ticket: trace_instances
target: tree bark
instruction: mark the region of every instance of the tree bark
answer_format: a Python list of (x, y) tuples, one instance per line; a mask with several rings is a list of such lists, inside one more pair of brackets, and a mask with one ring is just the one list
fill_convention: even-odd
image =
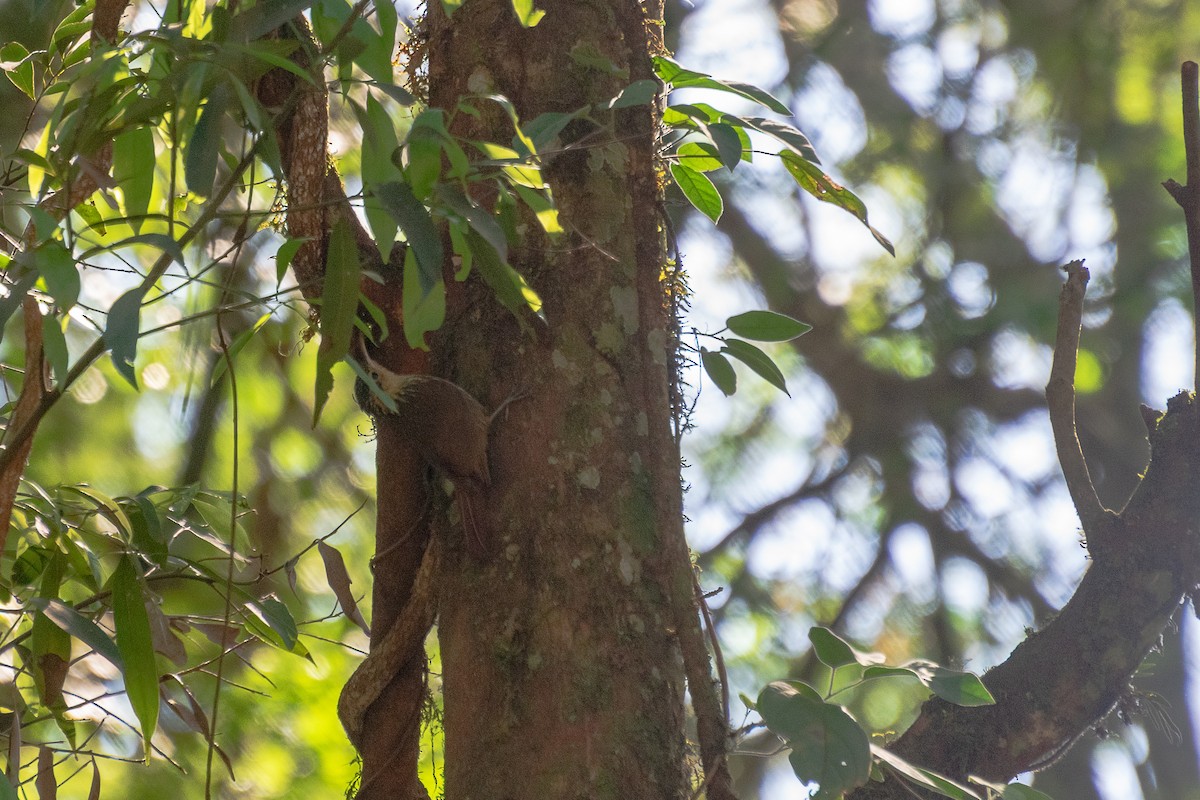
[[(451, 546), (441, 566), (439, 637), (443, 664), (447, 798), (676, 798), (686, 796), (682, 665), (676, 635), (682, 619), (695, 610), (682, 528), (679, 452), (671, 430), (671, 315), (660, 279), (665, 254), (658, 216), (653, 111), (647, 106), (611, 112), (601, 105), (650, 69), (644, 13), (634, 0), (539, 3), (547, 15), (536, 28), (520, 28), (508, 0), (474, 0), (447, 18), (438, 4), (430, 5), (429, 79), (431, 106), (453, 109), (464, 93), (499, 93), (511, 100), (524, 122), (544, 112), (573, 112), (590, 104), (591, 114), (563, 131), (564, 150), (544, 162), (566, 233), (565, 241), (548, 242), (528, 219), (525, 241), (509, 258), (543, 300), (545, 320), (519, 323), (477, 279), (450, 294), (447, 323), (433, 348), (436, 373), (454, 380), (492, 408), (518, 388), (531, 392), (496, 421), (492, 434), (492, 481), (487, 523), (495, 536), (492, 559), (484, 565), (467, 560), (457, 526), (435, 525)], [(513, 137), (511, 124), (499, 107), (477, 100), (481, 116), (456, 115), (451, 130), (458, 136), (504, 143)], [(597, 59), (572, 59), (571, 53), (598, 53), (614, 65), (610, 71)]]

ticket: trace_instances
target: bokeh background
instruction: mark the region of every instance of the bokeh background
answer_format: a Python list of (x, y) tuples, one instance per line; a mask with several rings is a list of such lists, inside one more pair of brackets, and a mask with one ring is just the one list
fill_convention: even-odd
[[(897, 245), (894, 259), (854, 219), (801, 193), (767, 149), (731, 174), (712, 173), (727, 200), (716, 228), (673, 197), (680, 249), (693, 291), (686, 342), (703, 345), (730, 314), (766, 307), (811, 323), (811, 333), (770, 350), (788, 375), (790, 398), (745, 372), (732, 399), (691, 370), (692, 428), (686, 438), (689, 536), (703, 570), (736, 698), (780, 677), (823, 679), (809, 655), (808, 628), (822, 624), (896, 664), (916, 657), (983, 672), (1066, 601), (1087, 564), (1074, 513), (1057, 468), (1044, 403), (1062, 262), (1083, 257), (1092, 273), (1078, 373), (1080, 436), (1102, 501), (1121, 507), (1147, 458), (1139, 402), (1162, 409), (1168, 396), (1193, 385), (1190, 286), (1181, 213), (1159, 183), (1184, 176), (1178, 70), (1181, 60), (1200, 57), (1200, 7), (1180, 0), (1011, 0), (845, 0), (667, 2), (669, 43), (684, 66), (767, 88), (787, 104), (831, 174), (867, 201), (872, 223)], [(143, 314), (143, 327), (167, 326), (139, 347), (140, 395), (103, 363), (81, 380), (40, 429), (28, 475), (40, 484), (87, 482), (115, 495), (193, 483), (228, 491), (233, 451), (228, 377), (212, 378), (219, 358), (212, 318), (180, 323), (213, 303), (274, 293), (276, 236), (264, 231), (230, 259), (230, 229), (209, 233), (206, 273)], [(273, 569), (331, 530), (362, 592), (369, 586), (373, 484), (369, 424), (353, 405), (346, 370), (317, 430), (311, 430), (313, 354), (303, 340), (304, 312), (287, 292), (272, 303), (224, 316), (231, 335), (272, 314), (238, 356), (240, 488), (255, 511), (243, 520), (263, 569)], [(234, 764), (240, 798), (329, 796), (354, 775), (353, 755), (334, 717), (336, 695), (365, 640), (340, 618), (315, 551), (297, 561), (295, 591), (281, 570), (257, 579), (293, 608), (312, 660), (260, 647), (222, 698), (221, 742)], [(1034, 782), (1058, 800), (1200, 798), (1193, 707), (1200, 633), (1188, 607), (1135, 681), (1126, 707)], [(202, 796), (203, 742), (164, 715), (163, 758), (148, 768), (114, 763), (104, 773), (129, 799)], [(785, 763), (761, 735), (749, 735), (736, 762), (740, 797), (780, 799), (806, 796)], [(923, 694), (913, 687), (868, 687), (840, 698), (872, 730), (899, 732), (913, 718)], [(0, 1), (0, 38), (42, 47), (70, 2)], [(0, 129), (0, 153), (13, 151), (42, 113), (2, 81)], [(129, 283), (118, 264), (86, 275), (83, 305), (103, 310)], [(335, 107), (334, 147), (350, 180), (357, 168), (356, 121)], [(95, 749), (132, 757), (131, 739), (115, 726), (98, 738)], [(750, 110), (732, 95), (681, 94), (672, 101), (705, 100), (735, 113)], [(0, 362), (20, 364), (17, 336), (0, 344)], [(83, 320), (67, 332), (74, 348), (90, 338)], [(141, 3), (136, 24), (154, 25), (155, 4)], [(87, 796), (87, 771), (60, 796)], [(129, 715), (115, 698), (104, 713)]]

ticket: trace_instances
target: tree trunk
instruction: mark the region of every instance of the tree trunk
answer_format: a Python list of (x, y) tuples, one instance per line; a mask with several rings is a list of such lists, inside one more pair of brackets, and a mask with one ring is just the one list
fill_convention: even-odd
[[(610, 112), (602, 105), (633, 80), (649, 77), (649, 25), (637, 0), (541, 2), (547, 16), (533, 29), (519, 27), (509, 0), (473, 0), (448, 19), (437, 2), (430, 5), (429, 80), (431, 106), (453, 109), (461, 95), (499, 93), (511, 100), (523, 122), (546, 112), (572, 112), (591, 104), (590, 116), (563, 131), (563, 145), (577, 144), (543, 161), (567, 235), (556, 242), (539, 236), (532, 218), (510, 259), (542, 299), (545, 320), (519, 324), (479, 279), (451, 291), (446, 325), (433, 349), (436, 373), (453, 379), (492, 408), (518, 389), (530, 391), (493, 425), (491, 449), (492, 490), (486, 518), (493, 537), (491, 560), (478, 564), (466, 556), (457, 525), (434, 533), (450, 545), (441, 566), (439, 635), (443, 667), (447, 798), (676, 798), (686, 796), (683, 670), (676, 637), (678, 600), (694, 611), (682, 525), (679, 451), (671, 430), (672, 320), (661, 277), (664, 257), (654, 166), (655, 118), (650, 105)], [(451, 127), (456, 136), (499, 142), (510, 141), (513, 127), (500, 106), (476, 99), (481, 117), (458, 113)]]

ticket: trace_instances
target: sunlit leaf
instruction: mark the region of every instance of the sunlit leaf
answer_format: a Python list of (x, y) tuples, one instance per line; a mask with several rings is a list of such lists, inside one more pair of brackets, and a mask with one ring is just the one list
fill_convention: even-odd
[(680, 164), (670, 164), (670, 173), (677, 184), (692, 205), (715, 222), (719, 221), (723, 211), (723, 201), (720, 194), (710, 179), (703, 174)]
[(704, 73), (687, 70), (671, 59), (664, 56), (654, 56), (653, 61), (656, 73), (665, 82), (671, 84), (673, 88), (704, 88), (733, 93), (751, 100), (768, 108), (777, 113), (790, 115), (790, 109), (769, 93), (753, 85), (716, 79)]
[(32, 100), (36, 100), (33, 84), (34, 75), (33, 64), (28, 60), (30, 53), (20, 42), (9, 42), (0, 49), (0, 66), (5, 72), (11, 82)]
[(527, 28), (531, 28), (537, 25), (545, 15), (545, 11), (535, 8), (532, 0), (512, 0), (512, 5), (518, 20), (522, 27)]
[(154, 182), (155, 168), (155, 147), (153, 131), (150, 127), (140, 127), (126, 131), (115, 138), (113, 146), (113, 177), (121, 191), (123, 202), (123, 210), (134, 232), (139, 232), (149, 209)]
[(868, 223), (866, 206), (854, 193), (836, 183), (815, 164), (790, 151), (783, 151), (780, 156), (787, 170), (804, 190), (818, 199), (838, 206), (850, 212), (866, 226), (879, 244), (885, 248), (891, 255), (895, 256), (895, 251), (891, 242)]
[(754, 310), (727, 318), (726, 325), (730, 331), (741, 337), (755, 341), (776, 342), (789, 341), (811, 330), (811, 326), (782, 314), (764, 310)]
[(981, 800), (979, 795), (967, 787), (950, 780), (931, 771), (910, 763), (882, 747), (871, 745), (872, 755), (909, 781), (932, 791), (942, 796), (963, 800)]

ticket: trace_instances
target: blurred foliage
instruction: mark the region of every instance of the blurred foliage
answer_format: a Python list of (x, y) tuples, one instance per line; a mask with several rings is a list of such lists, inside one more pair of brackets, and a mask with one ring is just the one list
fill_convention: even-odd
[[(717, 234), (681, 212), (681, 248), (695, 293), (692, 322), (704, 333), (741, 305), (762, 305), (812, 324), (815, 330), (791, 344), (794, 357), (775, 348), (794, 400), (758, 394), (727, 399), (696, 376), (700, 395), (685, 448), (690, 460), (689, 535), (700, 555), (705, 589), (725, 588), (712, 602), (736, 691), (754, 694), (765, 682), (783, 677), (822, 680), (805, 633), (818, 623), (894, 661), (924, 657), (982, 672), (1065, 602), (1086, 563), (1072, 506), (1060, 481), (1043, 396), (1063, 262), (1083, 257), (1092, 271), (1079, 371), (1081, 439), (1103, 502), (1120, 508), (1146, 462), (1139, 402), (1162, 408), (1168, 396), (1192, 383), (1190, 297), (1182, 217), (1159, 182), (1184, 177), (1178, 68), (1200, 42), (1195, 5), (1179, 2), (1053, 2), (752, 0), (730, 3), (668, 3), (668, 26), (679, 62), (730, 79), (755, 83), (785, 102), (833, 177), (855, 188), (871, 209), (872, 224), (896, 242), (896, 259), (881, 253), (858, 231), (794, 189), (778, 166), (762, 159), (718, 183), (726, 198)], [(1155, 713), (1125, 713), (1088, 737), (1034, 785), (1058, 798), (1129, 797), (1200, 798), (1187, 688), (1190, 677), (1179, 630), (1167, 630), (1162, 652), (1133, 686)], [(903, 730), (916, 710), (913, 699), (873, 685), (847, 705), (859, 721), (886, 735)], [(785, 763), (739, 758), (742, 797), (795, 796)], [(671, 102), (701, 102), (704, 92), (676, 92)], [(745, 750), (772, 750), (773, 744), (750, 737)]]
[[(680, 64), (764, 87), (783, 100), (835, 179), (855, 188), (871, 209), (871, 225), (897, 245), (893, 260), (853, 218), (804, 196), (782, 164), (766, 157), (712, 177), (725, 197), (717, 234), (680, 213), (680, 245), (695, 293), (692, 322), (707, 334), (733, 313), (764, 306), (815, 326), (795, 343), (768, 347), (786, 375), (790, 399), (763, 382), (747, 383), (732, 401), (693, 376), (700, 394), (688, 440), (691, 532), (712, 598), (734, 690), (753, 696), (770, 680), (789, 676), (823, 684), (832, 676), (811, 653), (808, 628), (819, 623), (897, 663), (921, 657), (982, 672), (1064, 602), (1086, 564), (1058, 473), (1041, 393), (1048, 370), (1061, 261), (1085, 257), (1093, 276), (1081, 361), (1080, 434), (1103, 500), (1121, 506), (1146, 458), (1138, 402), (1162, 407), (1168, 395), (1189, 382), (1189, 287), (1181, 217), (1158, 183), (1183, 176), (1177, 62), (1196, 53), (1200, 11), (1181, 0), (1093, 2), (713, 0), (668, 4), (668, 26)], [(274, 322), (248, 338), (236, 361), (239, 447), (234, 453), (228, 386), (212, 316), (181, 325), (196, 311), (276, 288), (274, 220), (239, 248), (234, 219), (212, 222), (196, 248), (212, 271), (144, 311), (143, 329), (167, 326), (138, 344), (139, 394), (105, 360), (79, 380), (39, 428), (26, 487), (88, 484), (107, 496), (132, 498), (149, 486), (199, 484), (228, 499), (235, 457), (250, 556), (236, 577), (289, 606), (310, 660), (258, 643), (230, 662), (215, 739), (237, 770), (228, 792), (247, 799), (339, 793), (356, 771), (334, 713), (336, 695), (364, 639), (339, 615), (314, 551), (298, 560), (295, 591), (277, 568), (330, 532), (362, 588), (367, 585), (372, 511), (368, 425), (345, 391), (334, 391), (315, 431), (311, 429), (314, 357), (304, 346), (305, 317), (283, 302), (224, 315), (229, 340), (270, 311)], [(1167, 630), (1162, 651), (1135, 686), (1147, 700), (1084, 741), (1036, 784), (1060, 800), (1111, 797), (1137, 783), (1144, 798), (1197, 798), (1200, 782), (1185, 689), (1190, 677), (1182, 635)], [(155, 742), (169, 758), (141, 765), (104, 761), (104, 785), (136, 798), (203, 797), (204, 740), (164, 710)], [(101, 662), (77, 688), (80, 699), (100, 693), (90, 725), (105, 732), (95, 748), (120, 759), (140, 756), (129, 707), (109, 696), (119, 678)], [(925, 690), (914, 681), (867, 683), (846, 701), (857, 720), (886, 736), (905, 727)], [(42, 49), (73, 3), (0, 2), (0, 39)], [(0, 152), (34, 146), (48, 110), (0, 80), (0, 131)], [(128, 266), (98, 261), (89, 272), (66, 341), (74, 355), (92, 303), (106, 307), (129, 285)], [(776, 781), (778, 761), (745, 757), (737, 761), (743, 798), (799, 791)], [(183, 584), (162, 593), (165, 614), (190, 612), (217, 599), (209, 587)], [(5, 231), (21, 230), (22, 175), (8, 175), (0, 211)], [(215, 683), (203, 668), (186, 676), (198, 700), (208, 708)], [(353, 115), (335, 105), (335, 143), (359, 136)], [(23, 361), (16, 335), (0, 343), (0, 363), (17, 370)], [(86, 768), (62, 787), (61, 797), (86, 797), (91, 773)], [(192, 630), (186, 642), (199, 665), (216, 647)], [(113, 536), (92, 513), (70, 529)], [(695, 103), (712, 97), (690, 87), (672, 99)], [(154, 20), (163, 7), (142, 2), (137, 19)], [(343, 169), (356, 164), (357, 147), (344, 146)], [(85, 762), (69, 759), (56, 770), (60, 779)], [(263, 186), (256, 199), (269, 206), (273, 187)], [(159, 655), (162, 671), (181, 669)]]

